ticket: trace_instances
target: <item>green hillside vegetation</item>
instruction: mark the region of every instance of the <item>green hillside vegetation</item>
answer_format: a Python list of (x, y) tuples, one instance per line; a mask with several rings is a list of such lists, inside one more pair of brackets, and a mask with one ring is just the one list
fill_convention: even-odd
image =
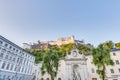
[(119, 42), (115, 44), (115, 47), (118, 49), (120, 49), (120, 42)]
[(47, 49), (32, 50), (31, 53), (33, 55), (36, 57), (35, 62), (36, 63), (40, 63), (38, 62), (43, 61), (43, 57), (48, 50), (51, 50), (53, 52), (57, 52), (59, 58), (65, 57), (67, 53), (70, 54), (70, 52), (73, 47), (74, 46), (75, 46), (79, 49), (80, 53), (85, 54), (91, 54), (91, 49), (87, 47), (84, 45), (79, 46), (79, 47), (75, 45), (77, 44), (70, 43), (68, 44), (64, 44), (59, 47), (56, 45), (52, 45), (49, 49), (45, 50)]

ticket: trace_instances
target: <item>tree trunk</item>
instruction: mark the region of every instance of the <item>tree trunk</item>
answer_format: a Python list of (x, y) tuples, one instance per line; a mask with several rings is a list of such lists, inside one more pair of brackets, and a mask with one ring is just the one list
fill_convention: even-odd
[(54, 80), (54, 78), (55, 77), (51, 76), (51, 80)]
[(51, 80), (54, 80), (54, 78), (52, 74), (53, 73), (50, 74)]
[(103, 69), (102, 76), (102, 80), (105, 80), (105, 65), (103, 63)]

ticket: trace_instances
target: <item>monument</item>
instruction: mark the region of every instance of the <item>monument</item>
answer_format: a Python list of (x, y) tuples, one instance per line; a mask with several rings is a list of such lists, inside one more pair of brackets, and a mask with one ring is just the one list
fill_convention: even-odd
[(87, 60), (84, 55), (85, 54), (80, 54), (78, 49), (74, 47), (72, 48), (74, 49), (72, 49), (70, 54), (68, 56), (68, 53), (64, 60), (66, 65), (66, 79), (69, 80), (89, 80), (88, 76), (87, 65), (86, 59)]

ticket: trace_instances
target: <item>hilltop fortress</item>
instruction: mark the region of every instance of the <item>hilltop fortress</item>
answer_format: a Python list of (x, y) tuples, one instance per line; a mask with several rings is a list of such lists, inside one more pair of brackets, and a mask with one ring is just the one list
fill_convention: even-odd
[(79, 46), (82, 45), (86, 45), (87, 47), (91, 47), (93, 46), (89, 43), (85, 44), (86, 43), (82, 40), (76, 40), (74, 36), (69, 36), (71, 37), (61, 37), (59, 38), (55, 41), (46, 41), (48, 42), (38, 41), (36, 42), (31, 44), (25, 43), (22, 44), (22, 48), (25, 49), (39, 49), (44, 48), (42, 49), (47, 49), (52, 45), (57, 45), (59, 47), (64, 44), (74, 43)]

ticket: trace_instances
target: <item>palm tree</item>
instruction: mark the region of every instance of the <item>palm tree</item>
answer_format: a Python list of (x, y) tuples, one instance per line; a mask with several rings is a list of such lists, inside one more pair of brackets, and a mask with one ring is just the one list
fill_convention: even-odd
[(104, 44), (100, 44), (97, 48), (95, 48), (92, 50), (93, 62), (95, 65), (96, 67), (97, 65), (97, 72), (100, 76), (102, 79), (103, 80), (105, 80), (105, 76), (106, 78), (105, 73), (106, 67), (109, 65), (114, 65), (114, 63), (111, 59), (110, 56), (109, 52), (110, 54), (110, 49), (104, 47)]
[(59, 63), (59, 57), (56, 50), (50, 50), (46, 51), (46, 52), (43, 58), (43, 64), (42, 62), (41, 72), (43, 76), (46, 72), (47, 73), (50, 75), (51, 79), (52, 80), (54, 80), (55, 76), (56, 77)]

